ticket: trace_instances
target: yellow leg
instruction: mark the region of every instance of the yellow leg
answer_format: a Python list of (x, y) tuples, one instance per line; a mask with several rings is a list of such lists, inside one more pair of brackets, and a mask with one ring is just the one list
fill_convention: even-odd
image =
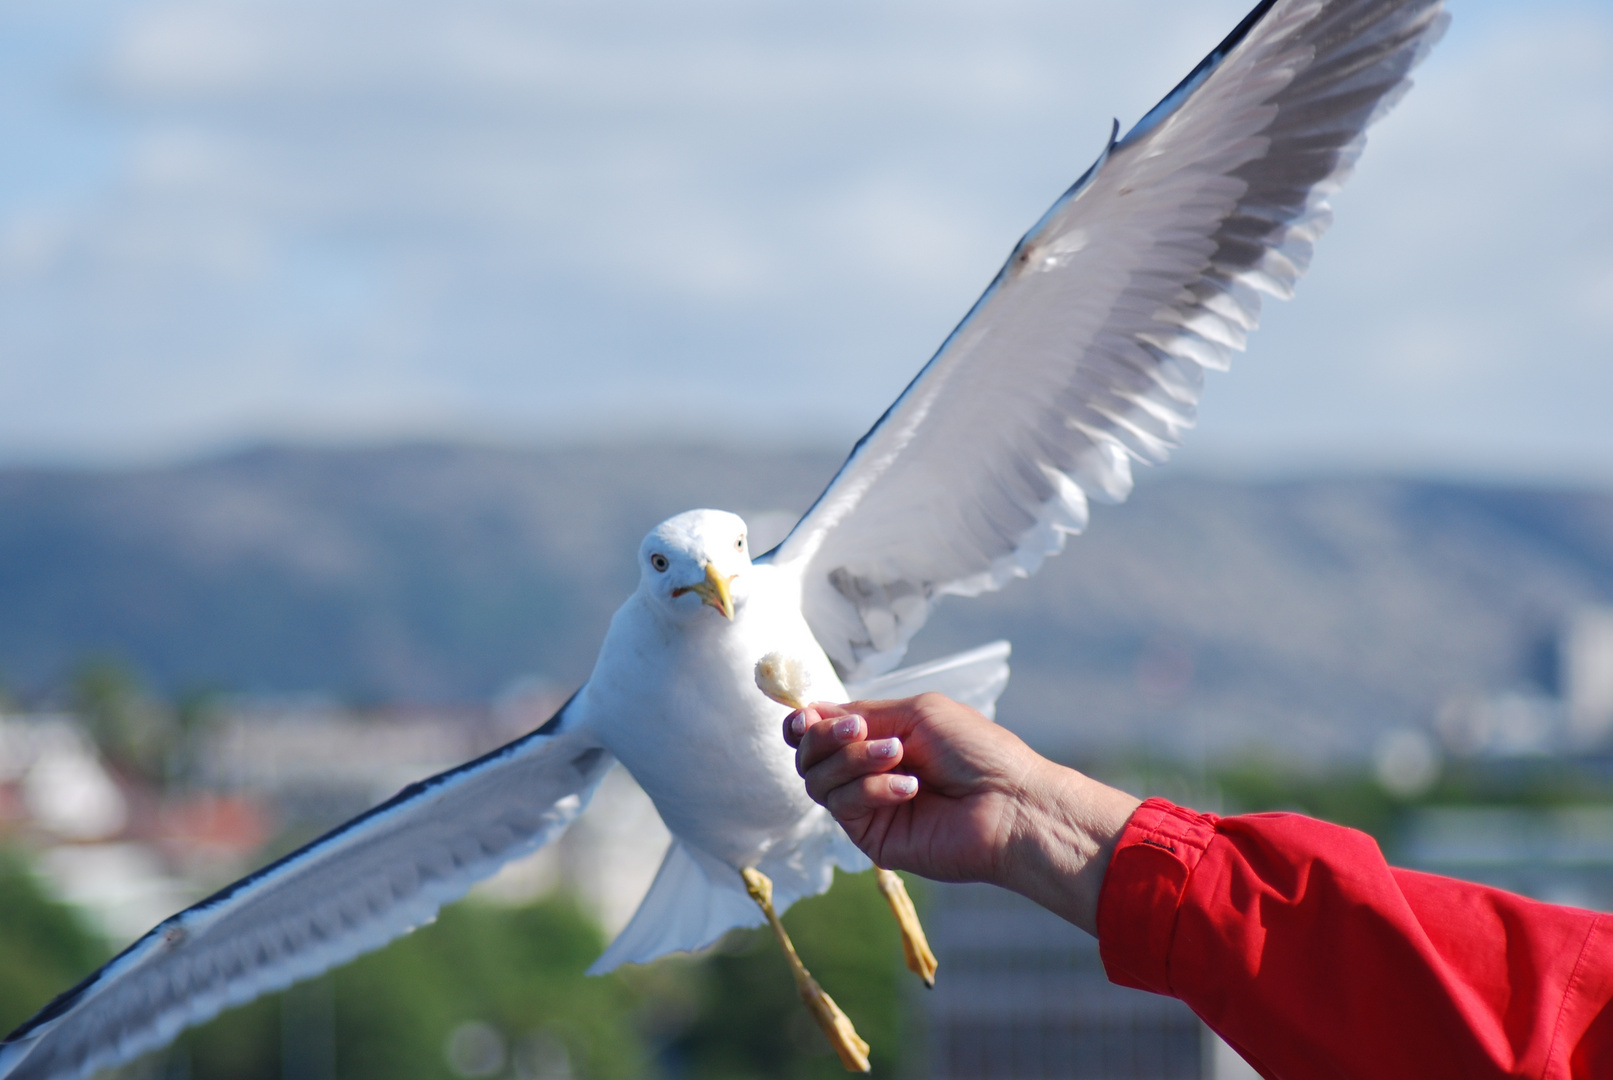
[(905, 959), (910, 970), (921, 978), (928, 988), (933, 988), (938, 962), (929, 946), (912, 901), (901, 878), (895, 872), (882, 868), (876, 868), (878, 888), (885, 897), (900, 927)]
[(849, 1071), (869, 1073), (868, 1045), (857, 1034), (850, 1020), (817, 983), (803, 965), (772, 905), (772, 883), (765, 875), (751, 867), (741, 871), (748, 893), (763, 911), (784, 953), (802, 1000), (834, 1047), (844, 1067)]

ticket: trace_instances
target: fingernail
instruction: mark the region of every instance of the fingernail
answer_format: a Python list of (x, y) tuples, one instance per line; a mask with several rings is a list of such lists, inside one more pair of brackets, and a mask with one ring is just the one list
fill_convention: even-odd
[(916, 777), (904, 775), (896, 775), (891, 778), (891, 788), (898, 795), (911, 795), (917, 791), (919, 783)]
[(804, 712), (799, 709), (791, 714), (789, 718), (789, 728), (793, 735), (799, 737), (804, 735), (806, 728), (806, 722)]
[(835, 737), (842, 740), (848, 740), (855, 737), (858, 732), (861, 718), (855, 715), (851, 715), (836, 721), (832, 730)]
[(871, 758), (888, 759), (896, 757), (900, 749), (900, 742), (898, 738), (892, 737), (868, 743)]

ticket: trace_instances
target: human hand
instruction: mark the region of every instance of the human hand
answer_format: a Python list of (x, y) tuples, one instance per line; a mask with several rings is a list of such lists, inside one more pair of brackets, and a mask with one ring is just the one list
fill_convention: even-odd
[(827, 807), (859, 847), (881, 867), (910, 870), (941, 881), (994, 880), (1002, 874), (1001, 863), (1023, 817), (1027, 783), (1042, 759), (1012, 734), (972, 710), (935, 693), (903, 701), (869, 701), (844, 705), (816, 704), (791, 716), (785, 738), (797, 748), (797, 766), (812, 798)]
[(971, 709), (936, 693), (904, 700), (812, 705), (785, 718), (785, 739), (797, 749), (797, 766), (812, 798), (827, 807), (857, 845), (879, 865), (946, 881), (986, 881), (1020, 892), (1088, 930), (1094, 930), (1097, 897), (1109, 852), (1138, 800), (1042, 758), (1010, 732)]

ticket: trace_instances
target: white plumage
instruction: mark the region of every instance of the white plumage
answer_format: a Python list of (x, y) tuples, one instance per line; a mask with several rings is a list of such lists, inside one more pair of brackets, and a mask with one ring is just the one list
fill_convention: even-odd
[(1214, 52), (1067, 191), (1025, 237), (965, 320), (858, 446), (828, 488), (778, 549), (751, 561), (738, 517), (711, 510), (680, 515), (651, 532), (640, 549), (641, 585), (614, 618), (591, 679), (543, 729), (469, 764), (409, 787), (384, 805), (162, 924), (0, 1043), (0, 1078), (68, 1078), (126, 1060), (225, 1008), (329, 968), (406, 932), (504, 863), (551, 840), (580, 810), (614, 758), (623, 762), (653, 799), (675, 839), (647, 897), (595, 970), (710, 943), (728, 928), (762, 921), (736, 871), (754, 865), (774, 879), (778, 907), (828, 887), (833, 865), (856, 869), (867, 863), (804, 793), (778, 729), (785, 710), (755, 688), (752, 666), (770, 651), (801, 660), (819, 700), (940, 690), (988, 710), (1007, 680), (1006, 642), (909, 671), (891, 672), (939, 596), (977, 594), (1029, 573), (1086, 524), (1089, 500), (1120, 501), (1129, 493), (1131, 460), (1162, 462), (1193, 419), (1205, 369), (1222, 370), (1256, 324), (1261, 294), (1288, 297), (1331, 217), (1326, 203), (1360, 154), (1366, 130), (1409, 86), (1406, 76), (1446, 25), (1440, 0), (1264, 0)]

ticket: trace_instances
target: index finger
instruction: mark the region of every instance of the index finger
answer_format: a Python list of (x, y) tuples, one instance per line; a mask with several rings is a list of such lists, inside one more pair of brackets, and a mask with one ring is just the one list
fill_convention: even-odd
[(919, 721), (924, 695), (901, 699), (867, 700), (853, 701), (837, 707), (842, 712), (836, 715), (854, 713), (863, 717), (867, 724), (869, 739), (894, 736), (904, 738), (913, 732)]
[[(807, 725), (798, 743), (796, 753), (796, 769), (803, 776), (812, 767), (847, 746), (866, 739), (868, 729), (861, 716), (843, 707), (837, 707), (834, 711), (837, 715), (822, 716), (817, 722)], [(816, 712), (819, 706), (811, 706), (811, 711)]]
[(793, 748), (798, 748), (807, 730), (824, 718), (835, 718), (849, 714), (852, 710), (843, 705), (825, 702), (817, 702), (787, 714), (783, 722), (783, 737), (787, 744)]

